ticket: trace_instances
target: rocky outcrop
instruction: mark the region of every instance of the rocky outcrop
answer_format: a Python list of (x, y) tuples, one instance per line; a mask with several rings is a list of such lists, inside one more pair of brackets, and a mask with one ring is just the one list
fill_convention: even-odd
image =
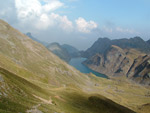
[(130, 78), (131, 78), (137, 82), (142, 84), (149, 85), (150, 85), (150, 56), (146, 55), (144, 56), (140, 56), (134, 60), (134, 61), (131, 67), (130, 68), (130, 69), (127, 74), (127, 77)]
[(117, 46), (113, 45), (108, 48), (102, 53), (98, 53), (87, 60), (83, 63), (86, 65), (90, 68), (98, 72), (108, 75), (109, 77), (113, 77), (122, 76), (126, 77), (135, 81), (142, 84), (150, 84), (150, 56), (146, 55), (145, 53), (141, 53), (141, 52), (134, 49), (123, 49)]

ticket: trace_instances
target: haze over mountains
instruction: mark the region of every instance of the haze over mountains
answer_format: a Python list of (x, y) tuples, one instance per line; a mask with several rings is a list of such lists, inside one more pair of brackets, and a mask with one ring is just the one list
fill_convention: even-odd
[(108, 38), (99, 38), (90, 48), (85, 51), (81, 51), (81, 52), (75, 48), (67, 44), (61, 45), (57, 43), (51, 43), (46, 47), (60, 58), (67, 62), (68, 62), (72, 59), (71, 58), (81, 57), (89, 58), (82, 64), (84, 64), (94, 71), (108, 75), (110, 77), (125, 77), (134, 81), (138, 83), (146, 85), (150, 85), (150, 73), (149, 64), (150, 56), (149, 58), (150, 47), (149, 40), (145, 42), (142, 38), (138, 37), (133, 37), (135, 38), (125, 39), (119, 39), (111, 40)]
[(80, 56), (80, 51), (74, 47), (70, 45), (66, 44), (61, 45), (58, 43), (57, 42), (49, 43), (43, 41), (37, 40), (39, 39), (34, 38), (30, 32), (29, 32), (25, 34), (33, 40), (40, 43), (50, 50), (52, 52), (58, 56), (58, 57), (67, 62), (68, 62), (72, 59), (70, 58), (80, 57), (81, 55)]

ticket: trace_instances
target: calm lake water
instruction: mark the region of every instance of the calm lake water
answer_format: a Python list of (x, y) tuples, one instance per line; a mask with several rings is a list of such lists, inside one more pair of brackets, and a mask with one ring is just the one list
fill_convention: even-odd
[(81, 58), (72, 58), (69, 63), (71, 65), (81, 72), (84, 73), (92, 73), (99, 77), (108, 78), (106, 75), (102, 74), (101, 74), (90, 69), (86, 66), (81, 63), (87, 59), (85, 58), (79, 57)]

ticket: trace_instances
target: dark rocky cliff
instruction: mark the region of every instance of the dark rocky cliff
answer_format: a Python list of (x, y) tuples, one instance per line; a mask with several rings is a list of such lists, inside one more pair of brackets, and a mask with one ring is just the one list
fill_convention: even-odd
[(120, 39), (111, 40), (107, 38), (100, 38), (89, 48), (84, 52), (82, 52), (82, 56), (88, 58), (89, 58), (93, 56), (98, 53), (102, 54), (109, 48), (110, 48), (111, 45), (115, 45), (123, 49), (128, 49), (126, 48), (130, 49), (133, 48), (142, 52), (146, 53), (150, 53), (150, 45), (149, 43), (150, 41), (144, 41), (142, 38), (138, 37), (133, 37), (135, 38), (126, 39), (128, 38)]
[(126, 77), (135, 81), (138, 83), (149, 85), (150, 83), (150, 56), (146, 55), (146, 54), (141, 52), (134, 49), (123, 49), (117, 46), (113, 45), (108, 48), (102, 53), (98, 53), (91, 57), (83, 63), (86, 65), (90, 68), (96, 71), (107, 75), (110, 77), (117, 77), (119, 76)]

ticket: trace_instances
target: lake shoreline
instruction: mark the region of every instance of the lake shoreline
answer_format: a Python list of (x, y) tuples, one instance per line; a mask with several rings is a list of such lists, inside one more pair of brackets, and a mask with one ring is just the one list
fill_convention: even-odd
[[(110, 79), (107, 75), (97, 72), (91, 69), (82, 62), (83, 65), (87, 68), (95, 72), (104, 76), (106, 76), (106, 78), (106, 79)], [(100, 77), (102, 76), (97, 76)], [(105, 78), (105, 77), (101, 77), (104, 78)], [(91, 73), (92, 73), (92, 72), (91, 71)]]
[(79, 57), (77, 58), (72, 58), (69, 63), (70, 65), (74, 67), (81, 72), (86, 74), (91, 73), (92, 73), (97, 76), (100, 77), (108, 79), (110, 78), (108, 76), (97, 72), (89, 68), (85, 65), (83, 63), (86, 59), (87, 58)]

